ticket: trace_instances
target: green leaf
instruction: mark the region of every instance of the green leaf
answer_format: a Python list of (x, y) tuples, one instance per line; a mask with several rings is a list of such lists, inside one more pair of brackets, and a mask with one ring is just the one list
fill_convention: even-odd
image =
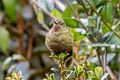
[(111, 35), (113, 36), (111, 36), (109, 41), (107, 42), (110, 44), (120, 45), (120, 38), (119, 38), (113, 34)]
[[(79, 29), (75, 28), (72, 28), (71, 31), (73, 34), (74, 40), (76, 40), (76, 41), (84, 39), (86, 36), (84, 34), (85, 34), (85, 32), (85, 31), (81, 29), (81, 31), (76, 31)], [(83, 33), (84, 33), (83, 35), (82, 33)]]
[(112, 0), (113, 2), (117, 4), (119, 1), (120, 0)]
[(100, 1), (100, 0), (89, 0), (92, 5), (96, 7), (98, 3), (99, 5)]
[[(79, 21), (78, 21), (74, 19), (71, 18), (74, 16), (74, 15), (70, 7), (68, 6), (64, 11), (62, 15), (63, 20), (64, 18), (65, 24), (69, 27), (70, 27), (74, 28), (79, 26)], [(77, 9), (77, 5), (76, 4), (72, 4), (73, 9), (76, 10)]]
[(96, 67), (95, 69), (95, 73), (98, 79), (100, 79), (101, 78), (103, 74), (103, 70), (102, 67)]
[(16, 12), (16, 0), (2, 0), (3, 2), (4, 7), (6, 15), (11, 19), (9, 20), (13, 20), (11, 21), (15, 22), (17, 21), (17, 19), (16, 15), (17, 17)]
[(113, 12), (113, 7), (112, 3), (107, 3), (103, 8), (101, 12), (102, 17), (110, 24), (112, 24), (114, 15), (113, 14), (114, 10)]
[(66, 18), (68, 19), (64, 19), (66, 26), (70, 27), (75, 28), (79, 27), (79, 21), (76, 20), (71, 18)]
[(61, 13), (56, 9), (54, 8), (52, 11), (52, 15), (56, 17), (56, 18), (60, 18), (61, 20), (62, 16)]
[(94, 70), (96, 66), (96, 64), (90, 61), (88, 61), (88, 65), (90, 69), (90, 70), (94, 71)]
[(51, 80), (55, 80), (55, 78), (54, 74), (51, 74), (50, 76)]
[(15, 54), (12, 56), (13, 60), (18, 60), (22, 61), (26, 59), (24, 57), (20, 55)]
[(95, 27), (96, 23), (96, 18), (94, 17), (90, 17), (92, 16), (88, 17), (88, 26)]
[(101, 80), (99, 79), (95, 76), (90, 80)]
[(84, 69), (82, 72), (81, 70), (78, 74), (78, 75), (80, 78), (83, 73), (84, 73)]
[(100, 0), (100, 1), (97, 5), (97, 7), (105, 5), (108, 1), (109, 0)]
[(5, 49), (9, 48), (9, 44), (10, 40), (9, 37), (9, 33), (4, 27), (0, 27), (0, 48), (3, 50), (7, 50)]
[(47, 74), (46, 73), (47, 79), (48, 80), (55, 80), (55, 77), (53, 73), (49, 75)]
[(8, 67), (10, 63), (12, 60), (12, 58), (11, 57), (7, 57), (7, 59), (3, 62), (2, 71), (5, 71)]
[(108, 32), (110, 32), (110, 29), (103, 24), (101, 24), (102, 28), (102, 33), (103, 35)]
[(94, 72), (92, 71), (88, 71), (87, 76), (89, 79), (93, 77), (94, 76)]
[[(68, 6), (64, 11), (62, 15), (63, 19), (65, 18), (69, 18), (73, 16), (74, 15), (70, 7)], [(78, 9), (77, 8), (77, 5), (75, 4), (73, 4), (71, 5), (74, 10)]]

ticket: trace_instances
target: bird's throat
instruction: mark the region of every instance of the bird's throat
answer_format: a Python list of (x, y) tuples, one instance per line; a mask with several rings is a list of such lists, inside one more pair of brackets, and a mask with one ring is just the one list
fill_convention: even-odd
[(57, 32), (61, 27), (61, 25), (59, 24), (55, 24), (53, 28), (54, 32)]

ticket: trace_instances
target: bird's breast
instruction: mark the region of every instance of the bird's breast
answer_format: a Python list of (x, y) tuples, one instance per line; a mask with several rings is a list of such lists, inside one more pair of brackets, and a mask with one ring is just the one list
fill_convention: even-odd
[(72, 49), (73, 43), (73, 37), (72, 37), (70, 32), (64, 31), (60, 32), (52, 32), (48, 33), (48, 35), (46, 37), (46, 44), (48, 48), (48, 49), (52, 49), (54, 51), (60, 51), (65, 50), (70, 51)]

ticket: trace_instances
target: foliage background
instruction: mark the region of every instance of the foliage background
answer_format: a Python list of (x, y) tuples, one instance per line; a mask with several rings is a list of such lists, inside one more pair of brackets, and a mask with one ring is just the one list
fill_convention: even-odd
[[(52, 26), (51, 18), (59, 18), (64, 20), (66, 25), (66, 26), (70, 27), (71, 32), (73, 33), (74, 39), (74, 49), (73, 47), (74, 53), (74, 63), (81, 64), (85, 64), (84, 68), (88, 71), (92, 71), (95, 72), (96, 68), (94, 67), (100, 66), (103, 68), (104, 74), (109, 73), (108, 79), (114, 79), (119, 80), (120, 78), (120, 1), (118, 0), (32, 0), (36, 2), (35, 4), (34, 2), (27, 0), (0, 0), (0, 80), (4, 80), (6, 76), (10, 75), (13, 72), (17, 72), (21, 70), (23, 74), (24, 79), (27, 80), (40, 80), (47, 77), (46, 76), (45, 74), (50, 74), (54, 72), (57, 80), (61, 79), (60, 78), (58, 62), (57, 64), (53, 59), (49, 58), (50, 54), (44, 43), (45, 41), (45, 36), (46, 34)], [(72, 71), (71, 68), (70, 71)]]

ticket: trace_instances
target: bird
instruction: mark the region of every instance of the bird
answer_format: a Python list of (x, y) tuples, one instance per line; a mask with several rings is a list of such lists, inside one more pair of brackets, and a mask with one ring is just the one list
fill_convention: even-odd
[[(53, 26), (46, 35), (45, 42), (45, 43), (47, 47), (50, 51), (52, 54), (52, 55), (56, 54), (60, 54), (62, 52), (66, 54), (69, 53), (69, 55), (63, 60), (67, 60), (67, 59), (69, 60), (66, 62), (66, 66), (70, 66), (72, 63), (72, 58), (69, 57), (73, 57), (72, 56), (73, 50), (73, 43), (74, 41), (72, 33), (70, 32), (70, 28), (66, 27), (66, 26), (63, 20), (61, 19), (54, 19), (53, 22)], [(69, 59), (67, 58), (69, 58), (71, 59)]]

